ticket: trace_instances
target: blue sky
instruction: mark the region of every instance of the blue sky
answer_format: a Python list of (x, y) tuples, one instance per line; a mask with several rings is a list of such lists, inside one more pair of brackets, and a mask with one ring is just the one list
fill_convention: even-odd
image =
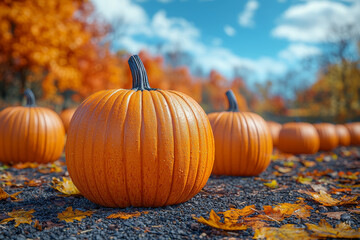
[(119, 49), (123, 48), (133, 54), (137, 54), (141, 49), (146, 49), (154, 54), (176, 49), (191, 53), (194, 59), (192, 67), (199, 66), (207, 73), (212, 69), (216, 69), (224, 75), (231, 78), (235, 68), (239, 67), (249, 69), (253, 78), (261, 81), (265, 79), (268, 74), (283, 74), (288, 69), (297, 65), (302, 58), (322, 53), (320, 45), (328, 40), (328, 31), (333, 25), (341, 26), (353, 23), (360, 23), (360, 0), (217, 0), (93, 0), (98, 12), (111, 22), (121, 19), (123, 23), (117, 26), (121, 33), (114, 46)]

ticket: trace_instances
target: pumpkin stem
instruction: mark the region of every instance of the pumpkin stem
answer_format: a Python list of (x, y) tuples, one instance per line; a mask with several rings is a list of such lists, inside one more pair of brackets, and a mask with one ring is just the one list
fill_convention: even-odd
[(235, 96), (232, 90), (228, 90), (226, 93), (227, 98), (229, 103), (229, 107), (227, 111), (239, 112), (238, 104)]
[(24, 94), (26, 98), (27, 104), (26, 102), (26, 107), (35, 107), (36, 105), (35, 101), (35, 97), (31, 89), (26, 89), (24, 93)]
[(128, 62), (132, 75), (132, 90), (136, 90), (135, 91), (139, 90), (143, 91), (144, 90), (155, 90), (150, 87), (146, 70), (141, 60), (138, 55), (134, 55), (129, 58)]

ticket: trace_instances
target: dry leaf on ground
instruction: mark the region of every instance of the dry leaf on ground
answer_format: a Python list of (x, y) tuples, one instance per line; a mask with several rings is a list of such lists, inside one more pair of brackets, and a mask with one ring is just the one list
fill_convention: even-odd
[(269, 183), (262, 183), (266, 186), (272, 188), (278, 188), (279, 186), (276, 180), (273, 180)]
[(83, 221), (81, 220), (87, 217), (85, 216), (90, 216), (94, 213), (91, 211), (84, 211), (86, 212), (76, 209), (75, 208), (74, 212), (72, 207), (68, 207), (66, 210), (61, 213), (58, 213), (58, 218), (63, 221), (69, 222), (73, 222), (74, 220)]
[(238, 221), (231, 220), (227, 218), (224, 218), (224, 223), (220, 222), (220, 218), (221, 219), (212, 209), (209, 215), (209, 219), (206, 219), (202, 217), (196, 218), (197, 217), (192, 217), (199, 222), (212, 227), (225, 230), (234, 231), (239, 230), (243, 230), (247, 229), (247, 226), (243, 224), (239, 223), (236, 222)]
[(357, 196), (353, 196), (353, 197), (344, 195), (340, 200), (332, 198), (330, 194), (329, 194), (324, 191), (320, 191), (319, 193), (315, 192), (312, 192), (304, 190), (298, 190), (299, 193), (304, 193), (310, 196), (314, 200), (325, 206), (333, 206), (348, 205), (357, 204), (360, 202), (358, 201), (357, 200)]
[(21, 224), (31, 224), (32, 222), (33, 215), (31, 214), (35, 212), (35, 210), (26, 211), (22, 209), (18, 210), (13, 210), (12, 212), (8, 212), (7, 215), (11, 217), (9, 218), (3, 219), (0, 223), (1, 224), (5, 224), (9, 222), (14, 220), (15, 222), (15, 227), (17, 227)]
[(306, 223), (307, 226), (310, 231), (312, 231), (311, 236), (313, 237), (320, 238), (360, 238), (360, 228), (358, 229), (352, 229), (351, 226), (350, 226), (345, 223), (342, 223), (338, 224), (334, 229), (326, 220), (322, 219), (321, 219), (318, 225), (314, 224)]
[(304, 228), (296, 228), (294, 224), (287, 224), (280, 227), (281, 228), (270, 227), (266, 227), (258, 229), (255, 230), (255, 234), (253, 238), (254, 239), (259, 239), (276, 240), (300, 239), (303, 240), (310, 239), (310, 237)]
[(17, 198), (17, 194), (18, 195), (23, 191), (17, 192), (16, 193), (9, 195), (11, 194), (6, 193), (0, 186), (0, 201), (2, 200), (6, 200), (7, 198), (11, 198), (11, 200), (18, 200)]
[(67, 196), (81, 195), (80, 191), (78, 190), (71, 180), (64, 177), (62, 182), (60, 179), (54, 177), (52, 180), (52, 188), (62, 193)]
[(112, 214), (107, 217), (108, 219), (113, 218), (128, 219), (134, 217), (138, 217), (142, 215), (140, 214), (146, 214), (149, 212), (147, 211), (139, 212), (137, 211), (132, 213), (120, 212)]
[(253, 205), (249, 205), (251, 206), (245, 206), (244, 208), (240, 209), (231, 208), (230, 210), (224, 212), (220, 212), (218, 213), (223, 214), (224, 217), (227, 218), (231, 219), (236, 220), (241, 216), (242, 217), (250, 215), (254, 213), (255, 211), (255, 206)]
[(313, 208), (305, 203), (304, 204), (304, 199), (300, 198), (300, 200), (296, 203), (295, 204), (289, 203), (281, 203), (277, 205), (274, 209), (276, 211), (280, 211), (280, 213), (286, 217), (288, 217), (292, 215), (294, 215), (299, 218), (304, 219), (310, 217), (310, 210), (314, 209)]
[(280, 212), (280, 210), (272, 208), (272, 206), (267, 205), (262, 207), (265, 209), (261, 212), (264, 214), (260, 214), (256, 216), (247, 218), (244, 218), (245, 221), (256, 221), (261, 220), (270, 221), (274, 221), (278, 222), (284, 220), (285, 216), (285, 215)]
[(341, 215), (347, 212), (343, 211), (339, 211), (341, 212), (333, 212), (321, 213), (324, 215), (328, 217), (329, 218), (331, 218), (339, 220), (341, 219)]
[(36, 168), (40, 166), (39, 165), (38, 163), (34, 163), (28, 162), (26, 163), (19, 163), (12, 166), (13, 168), (20, 169), (32, 168)]
[(40, 166), (38, 170), (38, 172), (45, 174), (47, 174), (55, 172), (60, 173), (58, 172), (63, 172), (63, 168), (58, 164), (60, 163), (52, 163), (51, 165), (45, 166)]

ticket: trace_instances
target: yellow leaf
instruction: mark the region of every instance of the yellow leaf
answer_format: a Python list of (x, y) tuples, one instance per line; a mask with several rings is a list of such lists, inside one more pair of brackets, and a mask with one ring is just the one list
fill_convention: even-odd
[(7, 193), (0, 187), (0, 201), (3, 200), (5, 200), (11, 196)]
[(255, 230), (255, 233), (253, 239), (259, 239), (276, 240), (286, 240), (295, 239), (304, 240), (311, 239), (307, 232), (302, 228), (296, 228), (294, 224), (287, 224), (280, 227), (281, 228), (270, 227), (266, 227), (258, 229)]
[(135, 211), (137, 212), (129, 213), (124, 212), (120, 212), (113, 214), (110, 215), (106, 218), (113, 218), (128, 219), (134, 217), (138, 217), (142, 215), (140, 214), (145, 214), (149, 213), (147, 211), (141, 212)]
[(297, 191), (300, 193), (304, 193), (310, 196), (315, 201), (316, 201), (325, 206), (333, 206), (348, 205), (357, 204), (360, 202), (358, 201), (357, 200), (357, 196), (355, 196), (353, 197), (344, 195), (340, 200), (332, 198), (330, 194), (326, 193), (326, 192), (321, 190), (319, 193), (302, 190)]
[(237, 220), (240, 216), (247, 216), (252, 214), (256, 211), (254, 210), (255, 206), (253, 205), (249, 205), (251, 206), (245, 206), (244, 208), (240, 209), (231, 208), (230, 210), (223, 212), (218, 212), (221, 214), (226, 218)]
[(278, 188), (279, 187), (277, 181), (275, 180), (273, 180), (269, 183), (262, 183), (266, 186), (272, 188)]
[(254, 221), (248, 220), (250, 221), (244, 221), (244, 224), (249, 227), (250, 227), (254, 230), (268, 226), (268, 223), (264, 222), (265, 221), (253, 220)]
[(220, 218), (212, 209), (209, 216), (209, 219), (205, 219), (202, 217), (198, 218), (194, 217), (193, 218), (199, 222), (212, 227), (225, 230), (234, 231), (239, 230), (243, 230), (247, 229), (247, 226), (243, 224), (237, 223), (236, 221), (228, 219), (229, 218), (224, 218), (224, 223), (220, 222)]
[(94, 213), (91, 211), (84, 211), (86, 212), (77, 209), (76, 208), (74, 212), (72, 207), (68, 207), (64, 212), (60, 213), (58, 213), (58, 218), (63, 221), (69, 222), (73, 222), (74, 220), (83, 221), (81, 220), (87, 217), (85, 216), (90, 216)]
[(15, 227), (17, 227), (21, 224), (31, 224), (32, 222), (33, 215), (31, 214), (35, 212), (35, 210), (26, 211), (22, 209), (20, 210), (13, 210), (12, 212), (8, 212), (7, 215), (11, 217), (10, 218), (4, 219), (0, 222), (0, 224), (5, 224), (13, 220), (15, 221)]
[(52, 188), (62, 193), (67, 196), (81, 195), (80, 191), (78, 190), (71, 180), (68, 179), (64, 177), (62, 182), (60, 179), (54, 177), (52, 180)]
[(299, 218), (304, 219), (310, 217), (310, 210), (314, 209), (310, 206), (306, 205), (303, 201), (304, 200), (300, 200), (300, 202), (294, 204), (290, 203), (282, 203), (278, 205), (273, 209), (276, 211), (280, 211), (280, 213), (288, 217), (289, 216), (294, 215)]
[(304, 184), (311, 184), (311, 183), (313, 179), (309, 177), (305, 177), (299, 176), (300, 177), (296, 177), (296, 181), (299, 183)]
[(314, 224), (306, 223), (307, 226), (310, 231), (312, 231), (311, 236), (319, 238), (360, 238), (360, 228), (358, 229), (352, 229), (351, 226), (350, 226), (345, 223), (341, 223), (336, 226), (336, 228), (333, 228), (326, 220), (322, 219), (321, 219), (318, 225)]

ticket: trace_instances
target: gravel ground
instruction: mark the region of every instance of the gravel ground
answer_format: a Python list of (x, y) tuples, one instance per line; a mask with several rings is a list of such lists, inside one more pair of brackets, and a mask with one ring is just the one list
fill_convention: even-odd
[[(334, 181), (339, 171), (350, 172), (360, 171), (360, 148), (354, 147), (336, 149), (337, 159), (331, 159), (332, 153), (319, 153), (315, 155), (302, 155), (281, 160), (283, 156), (275, 154), (274, 159), (266, 171), (257, 177), (226, 177), (212, 176), (203, 190), (188, 202), (178, 205), (159, 208), (135, 208), (117, 209), (105, 208), (92, 203), (83, 197), (63, 197), (51, 187), (51, 178), (67, 176), (66, 167), (63, 165), (63, 172), (46, 174), (40, 173), (37, 168), (17, 169), (13, 168), (3, 169), (4, 165), (0, 165), (0, 175), (9, 172), (14, 176), (16, 185), (12, 186), (2, 186), (5, 191), (11, 194), (19, 191), (23, 191), (18, 197), (24, 200), (18, 201), (5, 200), (0, 202), (0, 221), (8, 217), (6, 213), (16, 209), (35, 210), (33, 220), (38, 220), (43, 230), (39, 230), (33, 225), (25, 224), (15, 227), (13, 221), (6, 224), (0, 225), (0, 239), (124, 239), (218, 239), (234, 237), (244, 239), (251, 239), (255, 232), (250, 228), (246, 230), (229, 232), (215, 229), (197, 222), (193, 217), (208, 217), (211, 209), (216, 212), (228, 210), (232, 207), (241, 208), (245, 206), (254, 204), (259, 211), (265, 205), (274, 205), (285, 202), (292, 203), (296, 202), (298, 197), (304, 197), (307, 204), (314, 208), (309, 219), (302, 220), (292, 216), (280, 222), (269, 222), (270, 226), (277, 227), (289, 223), (295, 224), (299, 227), (305, 227), (304, 223), (319, 223), (320, 219), (325, 219), (334, 226), (345, 221), (356, 229), (360, 227), (360, 219), (359, 214), (348, 212), (342, 215), (340, 220), (325, 217), (322, 213), (348, 210), (349, 206), (324, 207), (313, 201), (305, 194), (296, 192), (300, 189), (311, 189), (310, 185), (298, 183), (293, 177), (301, 173), (329, 170), (335, 171), (319, 178), (311, 183), (320, 184), (329, 190), (335, 185)], [(76, 209), (94, 211), (93, 215), (82, 220), (71, 223), (66, 223), (57, 219), (57, 214), (64, 211), (69, 205)], [(143, 211), (149, 212), (140, 216), (128, 219), (109, 219), (105, 217), (120, 211), (126, 212)], [(24, 184), (24, 177), (31, 179), (38, 179), (42, 181), (41, 187), (30, 187)], [(294, 162), (291, 172), (277, 176), (273, 175), (281, 167), (291, 166)], [(359, 179), (344, 179), (340, 181), (336, 180), (336, 184), (354, 185), (359, 183)], [(280, 188), (272, 189), (264, 185), (265, 180), (272, 180), (276, 179)], [(316, 163), (314, 167), (305, 168), (302, 159)], [(352, 194), (360, 194), (360, 188), (352, 188)], [(5, 185), (3, 180), (1, 185)], [(316, 160), (322, 159), (322, 162)]]

